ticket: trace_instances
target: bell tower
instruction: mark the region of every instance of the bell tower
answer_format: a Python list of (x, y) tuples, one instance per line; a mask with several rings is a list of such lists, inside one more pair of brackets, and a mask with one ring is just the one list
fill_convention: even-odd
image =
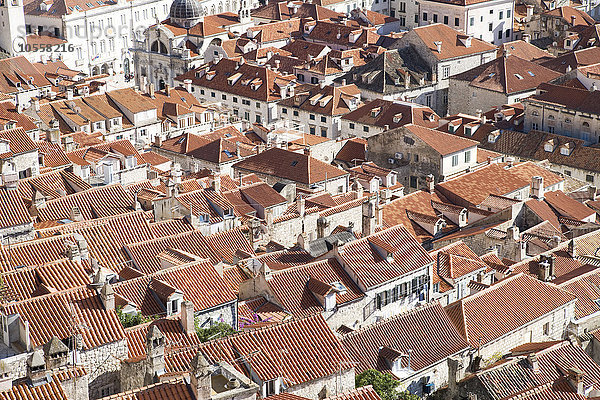
[(239, 20), (240, 24), (246, 24), (251, 22), (250, 8), (249, 4), (249, 0), (241, 0), (240, 3), (240, 8), (238, 12)]
[(26, 30), (24, 16), (23, 4), (22, 0), (0, 0), (0, 32), (3, 32), (0, 36), (0, 48), (12, 56), (14, 56), (20, 53), (19, 43), (26, 44)]

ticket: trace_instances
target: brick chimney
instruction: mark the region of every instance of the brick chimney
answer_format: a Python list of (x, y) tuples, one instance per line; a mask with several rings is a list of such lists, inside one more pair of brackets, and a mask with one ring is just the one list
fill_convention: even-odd
[(181, 323), (183, 327), (184, 332), (188, 335), (195, 334), (194, 304), (190, 301), (185, 301), (182, 303), (181, 318)]

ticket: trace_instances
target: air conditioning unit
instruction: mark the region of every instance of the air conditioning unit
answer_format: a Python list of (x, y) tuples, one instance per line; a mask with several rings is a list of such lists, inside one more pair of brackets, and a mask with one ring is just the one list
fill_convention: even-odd
[(396, 152), (395, 155), (395, 159), (400, 160), (403, 158), (403, 154), (399, 152)]
[(393, 158), (389, 158), (388, 161), (389, 164), (394, 164), (396, 160)]

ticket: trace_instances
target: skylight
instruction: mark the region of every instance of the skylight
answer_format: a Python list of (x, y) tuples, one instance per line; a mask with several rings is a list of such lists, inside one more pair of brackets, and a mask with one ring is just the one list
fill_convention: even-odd
[(514, 74), (515, 76), (516, 77), (520, 80), (525, 79), (519, 74)]
[(533, 77), (534, 76), (536, 75), (532, 72), (530, 71), (527, 71), (529, 75)]
[(296, 161), (292, 161), (291, 166), (296, 166), (298, 162)]

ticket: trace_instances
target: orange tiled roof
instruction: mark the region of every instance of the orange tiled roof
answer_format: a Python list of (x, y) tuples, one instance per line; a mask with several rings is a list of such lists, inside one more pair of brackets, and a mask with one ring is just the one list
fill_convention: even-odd
[[(553, 285), (538, 280), (538, 279), (525, 274), (517, 274), (493, 285), (488, 289), (464, 298), (447, 306), (446, 311), (455, 326), (473, 347), (485, 344), (530, 323), (534, 320), (576, 300), (575, 296)], [(533, 292), (537, 293), (535, 297), (530, 296)], [(505, 312), (511, 310), (510, 314)]]

